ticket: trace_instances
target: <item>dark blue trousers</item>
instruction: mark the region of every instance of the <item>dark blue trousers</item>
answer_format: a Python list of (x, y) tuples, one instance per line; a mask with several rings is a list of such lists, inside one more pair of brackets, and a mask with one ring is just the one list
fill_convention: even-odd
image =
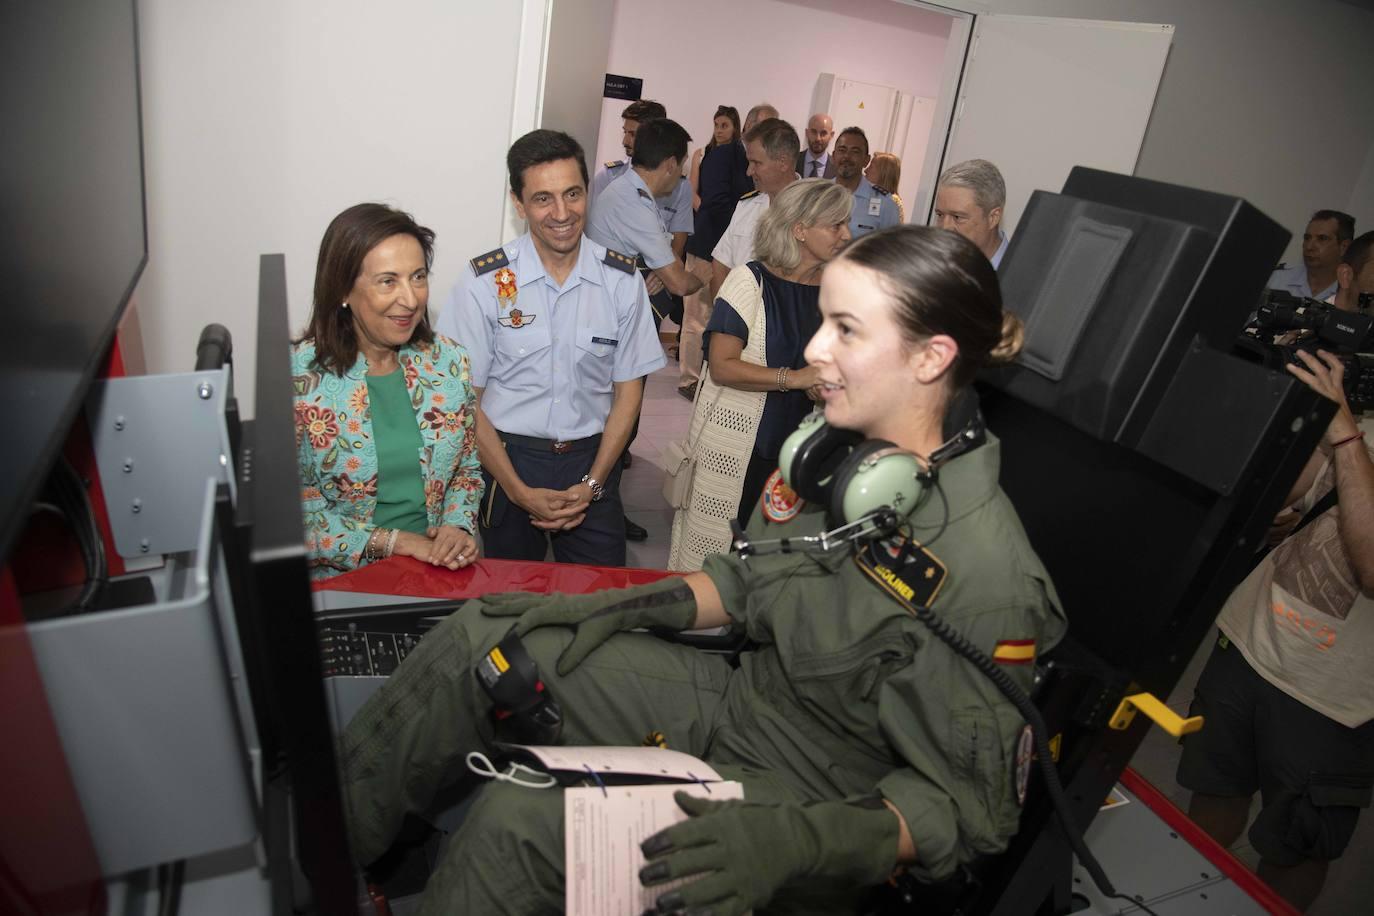
[[(604, 497), (599, 501), (590, 503), (583, 522), (571, 530), (551, 532), (533, 526), (527, 511), (512, 502), (488, 473), (483, 474), (486, 489), (480, 519), (484, 556), (497, 559), (542, 561), (551, 543), (555, 560), (559, 562), (623, 567), (627, 559), (623, 508), (618, 489), (621, 476), (620, 462), (616, 461), (604, 485)], [(529, 486), (563, 491), (578, 483), (589, 473), (600, 442), (599, 436), (574, 443), (569, 451), (559, 454), (549, 449), (526, 446), (502, 436), (511, 462), (517, 474)]]

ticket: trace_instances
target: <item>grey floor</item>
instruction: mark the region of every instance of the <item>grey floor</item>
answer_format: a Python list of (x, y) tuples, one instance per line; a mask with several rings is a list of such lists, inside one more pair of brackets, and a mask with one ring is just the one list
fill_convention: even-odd
[[(622, 477), (621, 494), (629, 517), (649, 530), (648, 541), (629, 545), (628, 565), (649, 568), (664, 568), (667, 561), (672, 514), (660, 493), (663, 475), (661, 453), (666, 442), (685, 434), (692, 405), (676, 393), (679, 367), (673, 360), (666, 367), (648, 378), (638, 437), (630, 449), (635, 459)], [(1374, 820), (1374, 813), (1363, 817), (1346, 855), (1331, 867), (1325, 890), (1309, 913), (1319, 916), (1341, 916), (1374, 911)], [(1154, 728), (1132, 762), (1132, 767), (1186, 811), (1188, 793), (1173, 781), (1179, 753), (1178, 744), (1165, 733)], [(1167, 702), (1179, 714), (1186, 714), (1192, 692), (1210, 646), (1202, 648)], [(1257, 857), (1243, 836), (1232, 852), (1253, 867)]]

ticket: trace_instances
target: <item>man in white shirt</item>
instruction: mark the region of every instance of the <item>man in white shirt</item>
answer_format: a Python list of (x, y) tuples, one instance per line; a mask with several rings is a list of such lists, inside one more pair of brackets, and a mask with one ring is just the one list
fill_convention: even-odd
[(712, 302), (730, 270), (752, 259), (754, 231), (759, 219), (768, 206), (771, 197), (796, 180), (795, 161), (800, 151), (800, 140), (794, 128), (787, 122), (777, 118), (769, 118), (759, 123), (744, 136), (749, 175), (755, 182), (755, 191), (743, 196), (737, 206), (729, 226), (712, 253), (713, 260), (711, 292)]

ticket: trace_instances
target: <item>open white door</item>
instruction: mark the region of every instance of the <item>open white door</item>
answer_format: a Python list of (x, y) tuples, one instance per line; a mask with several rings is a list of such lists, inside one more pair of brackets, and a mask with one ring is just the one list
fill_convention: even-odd
[[(1003, 225), (1010, 234), (1033, 190), (1059, 190), (1073, 165), (1085, 165), (1126, 174), (1133, 174), (1173, 34), (1171, 25), (977, 14), (941, 169), (970, 158), (990, 159), (1002, 170), (1008, 189)], [(926, 214), (913, 213), (913, 221), (921, 221)]]

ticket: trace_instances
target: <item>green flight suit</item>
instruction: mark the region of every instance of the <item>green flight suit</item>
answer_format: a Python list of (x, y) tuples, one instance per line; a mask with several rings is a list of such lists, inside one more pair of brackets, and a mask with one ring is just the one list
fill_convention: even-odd
[[(903, 814), (918, 851), (917, 877), (939, 880), (976, 855), (1001, 851), (1019, 823), (1013, 776), (1016, 743), (1024, 723), (991, 682), (942, 643), (856, 564), (852, 548), (828, 554), (718, 555), (704, 564), (732, 618), (757, 644), (732, 671), (722, 660), (639, 633), (617, 634), (564, 679), (554, 672), (554, 661), (572, 633), (556, 626), (535, 630), (525, 640), (567, 719), (566, 743), (638, 744), (650, 729), (663, 731), (670, 747), (701, 756), (727, 777), (744, 782), (746, 799), (812, 801), (881, 794)], [(357, 855), (365, 863), (384, 851), (406, 810), (424, 810), (439, 787), (460, 773), (466, 751), (489, 747), (488, 704), (472, 673), (476, 659), (510, 627), (510, 620), (484, 618), (472, 602), (435, 629), (353, 721), (340, 739), (345, 793)], [(998, 481), (1000, 446), (991, 435), (986, 445), (946, 465), (939, 474), (943, 494), (926, 499), (911, 520), (912, 532), (949, 571), (931, 607), (990, 656), (1001, 644), (1034, 640), (1038, 652), (1053, 646), (1066, 629), (1056, 594)], [(559, 912), (563, 903), (562, 793), (494, 785), (485, 787), (426, 890), (426, 906), (436, 912)], [(815, 534), (826, 526), (820, 507), (806, 506), (793, 517), (777, 523), (756, 512), (748, 531), (754, 540)], [(836, 901), (801, 887), (775, 897), (769, 912), (836, 912)], [(1032, 667), (1012, 664), (1006, 673), (1029, 689)]]

